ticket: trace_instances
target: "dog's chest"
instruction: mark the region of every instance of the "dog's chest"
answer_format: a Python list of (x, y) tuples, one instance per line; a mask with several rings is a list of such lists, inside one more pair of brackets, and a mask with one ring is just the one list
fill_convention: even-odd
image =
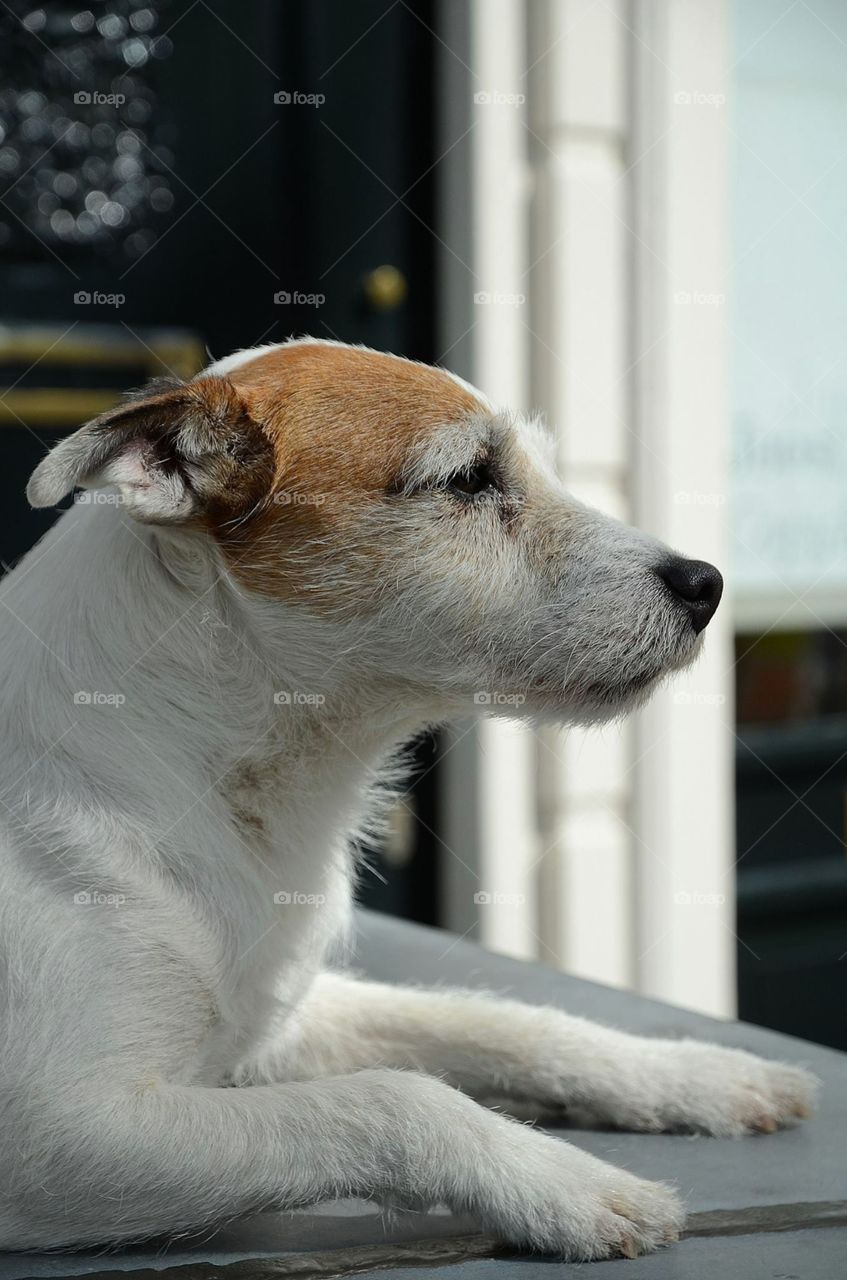
[(307, 995), (314, 978), (349, 931), (352, 896), (351, 860), (344, 846), (311, 848), (305, 844), (287, 849), (287, 856), (268, 859), (255, 850), (249, 855), (257, 862), (242, 901), (229, 907), (225, 927), (217, 932), (221, 961), (216, 978), (210, 984), (213, 1000), (213, 1018), (187, 1067), (187, 1080), (214, 1086), (236, 1079), (240, 1065), (253, 1062), (268, 1045), (284, 1043), (289, 1021)]
[(270, 1040), (284, 1040), (287, 1022), (307, 993), (312, 980), (349, 927), (352, 892), (352, 860), (348, 836), (356, 798), (352, 789), (315, 787), (314, 771), (308, 779), (280, 753), (279, 757), (253, 759), (230, 771), (218, 788), (217, 863), (221, 869), (223, 889), (230, 895), (225, 907), (226, 926), (219, 936), (224, 949), (214, 1022), (186, 1073), (193, 1083), (224, 1084)]
[(342, 724), (329, 728), (318, 721), (302, 728), (296, 736), (288, 725), (281, 724), (262, 742), (261, 747), (238, 760), (218, 781), (215, 786), (236, 842), (262, 864), (270, 864), (283, 879), (300, 876), (303, 881), (278, 885), (280, 893), (312, 893), (325, 854), (343, 840), (357, 833), (373, 802), (370, 784), (375, 770), (366, 763), (371, 754), (370, 744), (354, 740), (353, 749), (345, 745), (350, 736)]

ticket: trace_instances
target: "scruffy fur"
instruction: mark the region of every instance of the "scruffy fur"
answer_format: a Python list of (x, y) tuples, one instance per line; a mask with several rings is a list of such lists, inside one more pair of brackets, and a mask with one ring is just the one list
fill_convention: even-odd
[(491, 709), (585, 724), (622, 713), (696, 653), (699, 642), (687, 614), (655, 572), (668, 549), (576, 503), (556, 480), (543, 432), (445, 372), (360, 349), (306, 340), (231, 356), (187, 383), (154, 387), (63, 440), (38, 468), (27, 491), (34, 505), (51, 505), (79, 487), (79, 499), (0, 587), (3, 797), (0, 812), (0, 1096), (4, 1162), (0, 1183), (0, 1248), (27, 1249), (118, 1242), (202, 1227), (234, 1215), (346, 1196), (470, 1212), (506, 1241), (576, 1260), (636, 1254), (675, 1239), (684, 1217), (677, 1195), (479, 1105), (494, 1094), (575, 1110), (630, 1129), (736, 1134), (788, 1125), (807, 1112), (814, 1083), (800, 1070), (708, 1044), (640, 1039), (550, 1010), (454, 991), (395, 989), (331, 971), (350, 919), (353, 838), (370, 819), (375, 785), (399, 745), (422, 727), (472, 713), (487, 692)]

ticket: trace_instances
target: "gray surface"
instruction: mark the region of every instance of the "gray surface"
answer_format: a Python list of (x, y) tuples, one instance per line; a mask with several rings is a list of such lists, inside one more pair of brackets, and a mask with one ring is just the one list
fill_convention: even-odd
[(415, 1260), (443, 1247), (446, 1239), (448, 1257), (462, 1258), (475, 1250), (490, 1253), (494, 1243), (480, 1238), (476, 1224), (441, 1213), (426, 1215), (403, 1212), (386, 1215), (375, 1207), (355, 1202), (341, 1202), (306, 1213), (265, 1213), (228, 1226), (194, 1241), (157, 1242), (112, 1252), (90, 1250), (67, 1254), (22, 1255), (0, 1252), (0, 1276), (5, 1280), (27, 1280), (31, 1277), (101, 1276), (105, 1273), (169, 1272), (174, 1268), (195, 1267), (208, 1261), (225, 1270), (246, 1260), (302, 1259), (310, 1274), (325, 1274), (348, 1270), (361, 1271), (364, 1264), (389, 1265), (408, 1248)]
[[(633, 1262), (605, 1262), (564, 1269), (553, 1262), (528, 1258), (508, 1265), (516, 1280), (551, 1280), (563, 1270), (585, 1280), (655, 1280), (841, 1280), (847, 1273), (847, 1228), (712, 1240), (688, 1239), (674, 1248)], [(503, 1280), (504, 1264), (496, 1260), (477, 1260), (453, 1266), (447, 1270), (418, 1267), (384, 1270), (379, 1273), (380, 1280), (427, 1280), (436, 1274), (443, 1280)]]
[[(696, 1035), (809, 1066), (824, 1080), (819, 1113), (798, 1130), (743, 1139), (717, 1139), (556, 1129), (570, 1140), (643, 1176), (664, 1178), (679, 1185), (693, 1215), (689, 1228), (695, 1234), (673, 1250), (634, 1262), (592, 1264), (586, 1276), (626, 1275), (630, 1280), (734, 1276), (783, 1280), (847, 1276), (847, 1056), (753, 1027), (721, 1022), (488, 953), (449, 935), (363, 913), (354, 967), (369, 976), (395, 982), (483, 987), (534, 1003), (547, 1003), (627, 1029), (649, 1034)], [(369, 1206), (346, 1204), (307, 1214), (262, 1214), (201, 1239), (104, 1253), (43, 1256), (0, 1254), (0, 1280), (175, 1270), (172, 1280), (217, 1280), (288, 1274), (302, 1277), (353, 1272), (412, 1279), (439, 1271), (445, 1280), (532, 1279), (533, 1271), (552, 1265), (542, 1260), (500, 1257), (461, 1261), (490, 1251), (491, 1245), (476, 1234), (474, 1225), (445, 1215), (381, 1214)]]
[(738, 1139), (719, 1139), (681, 1135), (647, 1135), (561, 1130), (571, 1141), (642, 1176), (669, 1180), (679, 1186), (691, 1211), (844, 1199), (847, 1194), (847, 1055), (746, 1024), (722, 1022), (664, 1004), (492, 954), (443, 934), (370, 915), (362, 917), (357, 967), (379, 980), (488, 988), (531, 1003), (548, 1003), (638, 1034), (696, 1036), (810, 1067), (822, 1080), (820, 1108), (812, 1118), (796, 1129)]

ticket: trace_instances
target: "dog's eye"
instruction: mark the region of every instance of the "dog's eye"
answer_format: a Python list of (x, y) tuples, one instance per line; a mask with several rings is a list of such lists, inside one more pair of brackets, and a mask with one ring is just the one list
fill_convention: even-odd
[(473, 497), (488, 492), (500, 492), (500, 486), (499, 479), (489, 463), (482, 461), (475, 464), (468, 469), (458, 472), (447, 481), (445, 486), (448, 491), (464, 497)]

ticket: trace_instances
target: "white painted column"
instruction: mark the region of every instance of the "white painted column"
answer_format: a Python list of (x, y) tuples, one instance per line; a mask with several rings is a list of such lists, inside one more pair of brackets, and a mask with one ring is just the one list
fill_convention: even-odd
[[(621, 5), (594, 3), (590, 0), (536, 0), (531, 9), (531, 68), (526, 77), (531, 105), (532, 153), (536, 195), (533, 212), (529, 288), (532, 299), (533, 402), (543, 409), (558, 438), (562, 479), (577, 496), (620, 518), (629, 519), (628, 353), (627, 188), (625, 177), (627, 32), (621, 21)], [(583, 976), (623, 986), (634, 980), (631, 927), (633, 837), (629, 827), (631, 732), (617, 725), (607, 730), (544, 731), (539, 742), (543, 856), (537, 868), (541, 905), (542, 957)]]
[[(528, 402), (528, 341), (523, 315), (525, 309), (526, 229), (528, 203), (524, 87), (521, 78), (525, 65), (525, 8), (523, 0), (470, 0), (466, 12), (470, 23), (465, 31), (455, 5), (443, 9), (450, 52), (445, 54), (446, 111), (442, 134), (447, 144), (470, 126), (470, 133), (443, 172), (447, 192), (441, 212), (447, 247), (442, 255), (445, 284), (441, 328), (448, 365), (478, 385), (495, 401), (521, 409)], [(467, 725), (454, 734), (444, 769), (445, 781), (443, 874), (445, 923), (495, 948), (521, 957), (537, 955), (535, 881), (531, 869), (538, 856), (531, 734), (524, 726), (485, 719), (467, 733)], [(469, 173), (468, 208), (457, 205), (456, 198), (465, 181), (460, 165)], [(466, 63), (464, 81), (456, 63)]]
[[(633, 8), (633, 186), (635, 302), (632, 327), (638, 522), (686, 554), (727, 566), (729, 431), (727, 396), (727, 165), (729, 148), (726, 130), (727, 12), (724, 0), (639, 1)], [(639, 833), (636, 958), (638, 988), (644, 992), (713, 1014), (731, 1015), (735, 1008), (735, 957), (732, 810), (732, 621), (728, 599), (708, 628), (703, 659), (655, 698), (638, 720), (635, 824)]]
[[(724, 295), (727, 143), (713, 95), (724, 93), (726, 0), (470, 0), (461, 6), (443, 0), (442, 149), (471, 129), (438, 168), (442, 189), (442, 343), (447, 364), (511, 406), (543, 408), (557, 431), (562, 475), (580, 498), (653, 531), (685, 552), (724, 564), (727, 480), (726, 335), (723, 316), (702, 297)], [(732, 742), (722, 722), (731, 715), (730, 617), (725, 607), (709, 629), (705, 660), (625, 728), (531, 736), (525, 730), (488, 722), (454, 738), (444, 766), (444, 923), (499, 948), (715, 1013), (732, 1013), (734, 992), (731, 865)]]

